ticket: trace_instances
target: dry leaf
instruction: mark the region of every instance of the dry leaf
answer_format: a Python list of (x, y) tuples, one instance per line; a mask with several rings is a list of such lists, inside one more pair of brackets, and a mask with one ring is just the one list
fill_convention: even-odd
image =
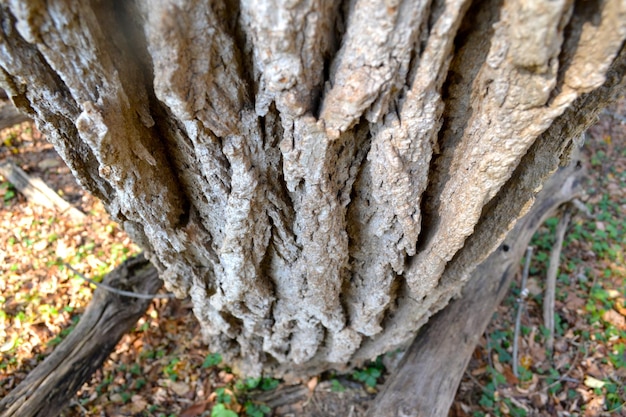
[(613, 310), (608, 310), (603, 314), (602, 318), (604, 321), (609, 323), (622, 330), (626, 329), (626, 318), (618, 313), (617, 311)]
[(55, 168), (61, 165), (60, 161), (59, 161), (55, 158), (46, 158), (38, 163), (37, 165), (39, 169), (44, 170), (51, 168)]
[(311, 392), (314, 391), (318, 383), (318, 378), (316, 377), (314, 377), (310, 379), (307, 384), (307, 387)]
[(39, 240), (39, 241), (33, 244), (33, 249), (36, 253), (37, 252), (44, 250), (48, 246), (48, 242), (45, 240)]
[(503, 366), (499, 360), (499, 355), (494, 353), (492, 357), (492, 360), (494, 369), (500, 373), (503, 373), (504, 369), (503, 370)]
[(111, 401), (115, 403), (123, 403), (124, 401), (124, 400), (120, 393), (114, 393), (109, 396), (110, 401)]
[(131, 399), (132, 402), (130, 406), (132, 412), (135, 413), (139, 413), (144, 410), (147, 406), (148, 404), (144, 397), (140, 395), (133, 395)]
[(175, 393), (180, 396), (184, 396), (186, 394), (190, 391), (190, 387), (186, 383), (177, 381), (171, 381), (169, 384), (169, 388)]
[(196, 403), (184, 410), (180, 413), (180, 417), (194, 417), (198, 416), (204, 412), (207, 408), (210, 403), (209, 401), (204, 401), (202, 402)]
[(596, 417), (600, 416), (603, 411), (604, 401), (604, 396), (598, 396), (600, 397), (595, 397), (590, 400), (586, 405), (584, 417)]
[(602, 388), (606, 383), (591, 376), (586, 376), (584, 381), (584, 385), (591, 388)]
[(521, 364), (524, 368), (529, 369), (532, 367), (534, 362), (532, 357), (528, 355), (522, 355), (520, 359), (520, 366)]
[(515, 376), (510, 366), (506, 365), (505, 367), (504, 365), (504, 370), (503, 374), (508, 383), (512, 385), (516, 385), (519, 383), (519, 379)]
[(620, 296), (621, 294), (620, 292), (614, 289), (608, 289), (607, 291), (607, 295), (609, 299), (614, 299)]
[(539, 393), (532, 394), (530, 398), (534, 407), (538, 408), (543, 407), (547, 404), (548, 399), (548, 395), (544, 392), (537, 392)]
[(568, 295), (565, 301), (565, 306), (568, 310), (575, 311), (584, 307), (586, 303), (586, 301), (578, 296), (575, 292), (571, 291)]
[(621, 314), (621, 315), (626, 317), (626, 299), (620, 297), (616, 300), (614, 305), (614, 309)]
[(541, 285), (538, 280), (537, 277), (529, 277), (528, 280), (526, 287), (528, 290), (530, 295), (536, 296), (542, 294), (543, 290)]
[(487, 365), (485, 365), (475, 369), (470, 372), (472, 376), (478, 376), (482, 375), (487, 372)]

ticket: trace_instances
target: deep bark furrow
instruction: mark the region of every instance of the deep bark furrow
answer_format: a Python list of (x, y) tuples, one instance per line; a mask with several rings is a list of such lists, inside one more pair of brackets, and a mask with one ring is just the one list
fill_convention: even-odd
[(242, 25), (254, 50), (254, 62), (255, 78), (257, 82), (256, 107), (257, 113), (261, 116), (266, 114), (273, 101), (282, 116), (291, 119), (315, 111), (314, 106), (323, 88), (324, 74), (324, 61), (333, 46), (333, 29), (336, 13), (340, 2), (325, 0), (309, 0), (295, 3), (287, 8), (283, 1), (272, 0), (254, 1), (242, 1)]
[(366, 216), (373, 220), (365, 223), (356, 230), (351, 231), (351, 236), (358, 237), (358, 242), (352, 247), (354, 285), (348, 289), (347, 303), (351, 308), (352, 327), (367, 336), (372, 336), (382, 330), (380, 323), (392, 300), (394, 276), (403, 274), (406, 256), (415, 256), (416, 244), (421, 228), (421, 214), (419, 210), (423, 193), (429, 181), (430, 160), (439, 129), (443, 106), (441, 95), (443, 79), (439, 74), (446, 73), (455, 35), (464, 14), (467, 2), (462, 0), (447, 3), (447, 7), (439, 13), (415, 70), (412, 84), (400, 102), (396, 104), (397, 110), (386, 115), (383, 122), (372, 126), (372, 146), (368, 156), (368, 173), (372, 177), (360, 187), (371, 187), (371, 191), (360, 190), (358, 198), (364, 195), (374, 203), (362, 209), (363, 201), (355, 201), (355, 210), (374, 211)]
[(429, 175), (430, 179), (423, 201), (424, 228), (420, 236), (420, 246), (424, 246), (431, 237), (438, 222), (438, 208), (440, 204), (441, 188), (448, 180), (452, 171), (451, 160), (466, 128), (472, 114), (471, 99), (473, 89), (467, 86), (473, 86), (481, 66), (485, 62), (493, 35), (493, 26), (497, 22), (502, 0), (491, 0), (473, 4), (465, 19), (461, 22), (451, 63), (447, 73), (443, 91), (445, 102), (442, 124), (438, 140), (434, 146), (434, 153)]
[[(75, 120), (78, 135), (91, 149), (97, 160), (99, 174), (116, 192), (117, 198), (109, 202), (108, 209), (115, 218), (132, 220), (143, 227), (143, 232), (150, 240), (161, 240), (179, 220), (183, 198), (175, 192), (177, 188), (162, 148), (149, 129), (155, 124), (147, 108), (146, 92), (133, 62), (122, 53), (121, 59), (115, 63), (111, 54), (114, 49), (101, 31), (100, 22), (88, 4), (74, 5), (59, 1), (48, 4), (46, 13), (41, 13), (41, 5), (27, 4), (12, 4), (12, 10), (19, 22), (16, 26), (27, 41), (35, 43), (50, 66), (61, 75), (73, 98), (83, 111)], [(173, 236), (169, 236), (167, 244), (157, 248), (159, 256), (165, 257), (183, 245)], [(158, 215), (148, 207), (156, 204), (163, 209)], [(140, 203), (133, 207), (132, 200)], [(129, 135), (134, 140), (128, 141)]]
[[(399, 309), (383, 323), (384, 330), (377, 339), (363, 344), (353, 359), (366, 359), (378, 351), (389, 351), (399, 346), (389, 342), (393, 340), (409, 339), (410, 328), (420, 328), (430, 315), (439, 310), (453, 297), (457, 295), (460, 288), (458, 284), (466, 281), (474, 268), (488, 256), (500, 243), (517, 219), (528, 211), (538, 191), (547, 177), (555, 171), (558, 166), (566, 164), (570, 158), (569, 153), (572, 146), (571, 139), (581, 135), (587, 127), (592, 125), (599, 110), (617, 98), (618, 94), (626, 88), (626, 48), (623, 48), (607, 73), (607, 80), (602, 87), (578, 98), (536, 141), (525, 156), (516, 171), (494, 199), (486, 206), (474, 234), (466, 242), (464, 248), (452, 259), (440, 280), (440, 285), (433, 289), (427, 299), (418, 304), (410, 298), (408, 288), (399, 294)], [(422, 312), (426, 301), (430, 310), (425, 316)]]
[[(420, 300), (435, 287), (447, 264), (473, 232), (485, 204), (489, 202), (511, 175), (522, 157), (535, 140), (571, 103), (583, 90), (564, 91), (550, 104), (550, 88), (555, 86), (558, 69), (558, 57), (563, 38), (562, 33), (553, 28), (547, 32), (543, 43), (526, 51), (520, 40), (537, 30), (542, 31), (546, 26), (542, 19), (525, 19), (523, 23), (513, 18), (521, 6), (515, 2), (506, 2), (501, 12), (500, 21), (496, 24), (491, 48), (474, 84), (476, 89), (471, 100), (473, 116), (469, 118), (463, 137), (453, 150), (454, 154), (449, 161), (453, 173), (441, 188), (438, 211), (439, 222), (424, 249), (417, 256), (406, 275), (414, 297)], [(562, 16), (569, 13), (566, 1), (536, 6), (547, 15), (553, 14), (552, 20), (560, 21)], [(600, 27), (615, 27), (614, 19), (605, 15), (599, 23)], [(596, 64), (592, 57), (584, 57), (580, 65)], [(617, 51), (612, 39), (608, 38), (614, 50), (608, 51), (612, 61)], [(596, 88), (602, 83), (602, 79), (590, 81), (590, 88)], [(479, 177), (484, 180), (478, 185)]]
[[(154, 22), (146, 26), (148, 45), (154, 69), (154, 86), (156, 95), (183, 126), (192, 146), (191, 156), (187, 156), (189, 169), (199, 168), (202, 179), (194, 182), (193, 197), (192, 201), (205, 218), (204, 227), (209, 230), (216, 245), (220, 245), (224, 236), (223, 228), (218, 219), (224, 219), (230, 184), (227, 160), (223, 153), (221, 144), (214, 131), (226, 134), (238, 132), (237, 115), (228, 115), (229, 128), (213, 122), (218, 116), (207, 103), (219, 102), (221, 95), (216, 96), (210, 88), (217, 78), (228, 79), (234, 77), (226, 75), (219, 77), (215, 74), (225, 72), (219, 50), (215, 44), (220, 41), (226, 44), (232, 44), (215, 24), (216, 17), (210, 12), (199, 8), (199, 4), (187, 5), (194, 12), (193, 17), (174, 5), (163, 2), (155, 3), (144, 4), (147, 22)], [(178, 166), (179, 170), (185, 170), (187, 166)], [(236, 82), (230, 81), (231, 90)], [(182, 153), (188, 155), (189, 151)]]
[[(599, 88), (607, 72), (614, 89), (622, 81), (624, 56), (614, 59), (626, 36), (626, 5), (618, 0), (592, 2), (495, 0), (472, 6), (470, 0), (420, 0), (331, 2), (326, 0), (244, 2), (235, 7), (180, 0), (137, 1), (121, 11), (108, 2), (14, 1), (1, 8), (0, 63), (3, 83), (16, 104), (36, 119), (84, 186), (103, 199), (110, 213), (149, 254), (169, 289), (181, 296), (189, 295), (210, 349), (221, 352), (244, 373), (301, 376), (331, 368), (342, 369), (408, 343), (423, 323), (457, 294), (475, 266), (491, 252), (528, 206), (545, 178), (567, 155), (569, 141), (609, 91)], [(111, 35), (122, 12), (124, 28)]]
[[(203, 227), (212, 234), (203, 241), (211, 241), (219, 259), (197, 282), (200, 287), (193, 290), (199, 299), (194, 307), (197, 314), (210, 320), (202, 328), (207, 336), (222, 332), (234, 335), (244, 332), (262, 334), (267, 332), (267, 320), (273, 300), (268, 279), (259, 275), (260, 263), (266, 252), (270, 234), (269, 222), (261, 201), (265, 194), (263, 177), (265, 173), (259, 170), (259, 159), (263, 153), (260, 145), (261, 137), (258, 124), (245, 110), (247, 93), (241, 90), (243, 82), (236, 58), (236, 47), (222, 29), (215, 14), (198, 3), (179, 3), (163, 2), (156, 6), (152, 3), (144, 5), (148, 20), (153, 22), (147, 36), (154, 63), (156, 95), (184, 125), (202, 174), (202, 193), (191, 201), (204, 215)], [(257, 357), (261, 349), (252, 344), (246, 348), (251, 363), (261, 364)], [(238, 320), (238, 324), (217, 317), (219, 311), (227, 312)], [(175, 275), (185, 271), (179, 264), (180, 271), (169, 267), (168, 279), (179, 281)], [(214, 289), (207, 304), (205, 288), (210, 286)]]
[(384, 7), (374, 7), (376, 0), (359, 0), (354, 3), (348, 17), (347, 28), (343, 43), (332, 64), (328, 90), (324, 95), (320, 118), (324, 121), (326, 130), (330, 137), (335, 138), (354, 125), (364, 113), (370, 122), (379, 122), (388, 111), (389, 106), (407, 78), (411, 57), (423, 19), (427, 17), (430, 2), (426, 0), (414, 1), (408, 0), (394, 1)]

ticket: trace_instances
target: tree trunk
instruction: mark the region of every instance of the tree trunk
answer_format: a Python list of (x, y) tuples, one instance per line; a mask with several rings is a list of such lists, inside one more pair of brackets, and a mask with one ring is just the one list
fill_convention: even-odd
[(112, 217), (145, 249), (170, 290), (191, 298), (209, 348), (223, 353), (244, 372), (299, 377), (331, 368), (343, 369), (409, 343), (426, 320), (458, 294), (477, 264), (486, 259), (526, 210), (548, 175), (567, 160), (572, 139), (590, 123), (602, 102), (612, 98), (623, 85), (626, 29), (626, 4), (623, 0), (579, 1), (492, 0), (382, 1), (373, 0), (276, 2), (271, 0), (207, 3), (182, 0), (88, 1), (11, 1), (0, 5), (0, 80), (14, 103), (38, 123), (84, 187), (102, 199)]

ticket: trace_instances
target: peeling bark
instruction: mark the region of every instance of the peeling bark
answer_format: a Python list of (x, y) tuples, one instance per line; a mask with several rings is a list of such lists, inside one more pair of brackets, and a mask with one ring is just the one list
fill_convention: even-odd
[(244, 373), (300, 377), (332, 368), (345, 369), (389, 350), (406, 346), (425, 322), (461, 290), (474, 268), (492, 252), (527, 209), (549, 174), (567, 160), (571, 139), (592, 122), (594, 114), (623, 87), (625, 70), (626, 4), (622, 0), (588, 1), (455, 0), (247, 1), (216, 3), (177, 0), (102, 2), (15, 0), (0, 5), (0, 82), (16, 105), (36, 121), (84, 187), (102, 199), (109, 212), (145, 250), (169, 289), (181, 297), (189, 295), (209, 348), (223, 353)]

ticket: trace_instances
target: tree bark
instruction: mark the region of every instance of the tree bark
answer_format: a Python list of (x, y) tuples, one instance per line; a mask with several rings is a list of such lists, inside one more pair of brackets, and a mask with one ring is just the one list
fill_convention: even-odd
[[(150, 305), (151, 300), (120, 296), (102, 288), (96, 288), (92, 301), (76, 326), (72, 331), (41, 364), (36, 367), (19, 385), (0, 401), (0, 417), (55, 417), (65, 407), (78, 390), (91, 376), (94, 371), (100, 368), (122, 336), (130, 330)], [(162, 286), (157, 271), (143, 256), (140, 255), (125, 262), (105, 276), (103, 282), (116, 288), (127, 289), (144, 294), (153, 294)]]
[(408, 345), (426, 320), (458, 294), (475, 267), (489, 255), (528, 208), (547, 176), (567, 160), (571, 140), (589, 124), (602, 101), (610, 99), (623, 84), (626, 29), (626, 4), (620, 0), (590, 1), (454, 0), (381, 2), (374, 0), (282, 2), (271, 0), (211, 3), (177, 0), (110, 2), (15, 0), (0, 5), (0, 80), (13, 102), (37, 121), (83, 186), (102, 199), (109, 212), (147, 253), (160, 272), (167, 288), (191, 299), (207, 343), (245, 373), (299, 377), (329, 369), (346, 369), (384, 352)]

